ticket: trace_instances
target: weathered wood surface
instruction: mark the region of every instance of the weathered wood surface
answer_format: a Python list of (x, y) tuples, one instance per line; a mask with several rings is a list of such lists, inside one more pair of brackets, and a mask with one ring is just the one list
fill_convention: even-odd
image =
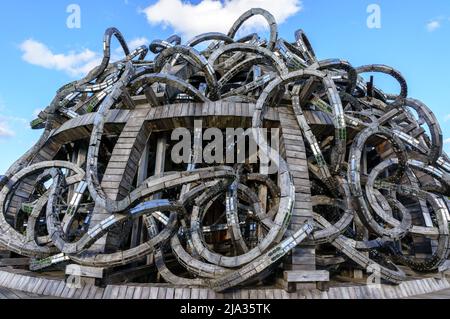
[[(214, 126), (233, 127), (237, 127), (250, 126), (255, 106), (252, 104), (241, 103), (240, 107), (229, 108), (217, 107), (221, 102), (210, 103), (203, 107), (199, 104), (185, 103), (160, 106), (151, 109), (146, 116), (145, 121), (150, 122), (152, 129), (156, 131), (172, 129), (175, 127), (189, 127), (193, 126), (194, 119), (202, 116), (205, 128), (214, 121)], [(90, 136), (90, 130), (94, 121), (94, 113), (90, 113), (65, 122), (61, 127), (52, 132), (49, 141), (55, 140), (56, 144), (63, 143), (70, 140), (75, 136), (78, 138), (85, 136), (86, 138)], [(105, 130), (109, 132), (121, 130), (120, 126), (124, 126), (130, 118), (134, 118), (137, 113), (143, 110), (122, 110), (112, 110), (107, 113)], [(315, 111), (311, 111), (305, 110), (305, 116), (313, 128), (333, 124), (329, 117), (325, 122), (314, 115)], [(277, 109), (270, 107), (265, 115), (265, 119), (270, 122), (279, 122), (279, 115)]]
[(429, 294), (420, 295), (416, 296), (408, 297), (408, 299), (431, 299), (435, 300), (440, 299), (450, 300), (450, 289), (446, 289), (446, 290), (437, 291)]
[[(192, 127), (196, 118), (201, 117), (204, 121), (206, 127), (209, 121), (215, 121), (215, 124), (220, 123), (225, 127), (232, 127), (243, 124), (240, 119), (244, 118), (247, 122), (246, 127), (251, 126), (251, 121), (255, 107), (255, 104), (247, 104), (243, 103), (241, 108), (236, 107), (234, 108), (216, 107), (227, 102), (213, 102), (206, 104), (184, 103), (161, 106), (147, 109), (147, 113), (144, 121), (152, 123), (152, 127), (155, 131), (172, 129), (175, 127)], [(94, 113), (89, 113), (66, 122), (57, 129), (52, 132), (49, 140), (55, 140), (60, 143), (70, 139), (74, 136), (90, 136), (90, 130), (94, 122)], [(107, 111), (105, 131), (114, 131), (119, 126), (123, 126), (131, 119), (142, 112), (145, 109), (131, 110), (118, 109)], [(267, 121), (278, 122), (278, 113), (274, 108), (270, 108), (265, 117)], [(215, 112), (210, 113), (211, 109)]]
[(264, 289), (247, 289), (232, 291), (220, 295), (211, 290), (195, 287), (170, 287), (166, 285), (131, 284), (122, 286), (110, 285), (104, 288), (89, 285), (85, 285), (78, 288), (69, 288), (63, 280), (40, 277), (25, 271), (20, 271), (4, 267), (0, 271), (0, 299), (5, 298), (61, 298), (84, 299), (238, 299), (354, 299), (399, 299), (412, 297), (416, 299), (445, 299), (450, 298), (450, 284), (446, 279), (430, 278), (407, 281), (397, 286), (383, 285), (379, 288), (365, 285), (355, 286), (350, 285), (331, 287), (328, 291), (310, 290), (300, 290), (291, 294), (281, 289), (268, 288)]
[(330, 280), (330, 276), (328, 271), (322, 271), (317, 270), (313, 271), (285, 271), (284, 274), (284, 279), (288, 282), (298, 283), (305, 282), (326, 282)]
[(71, 275), (75, 276), (79, 276), (93, 278), (98, 278), (100, 279), (104, 277), (104, 268), (94, 267), (81, 266), (74, 264), (70, 264), (72, 265), (67, 265), (66, 268), (65, 274), (69, 276)]
[(28, 266), (30, 263), (30, 259), (28, 258), (0, 258), (0, 267), (11, 266)]
[(49, 299), (54, 299), (54, 298), (42, 296), (36, 294), (9, 289), (0, 287), (0, 300), (3, 299), (44, 299), (42, 298)]
[[(294, 115), (292, 108), (287, 107), (279, 109), (279, 114), (281, 130), (281, 153), (285, 158), (288, 164), (289, 169), (293, 176), (295, 189), (295, 202), (290, 225), (289, 230), (293, 232), (297, 231), (306, 222), (313, 224), (311, 192), (311, 186), (309, 178), (308, 167), (305, 145), (303, 139), (300, 127)], [(285, 259), (285, 269), (296, 271), (300, 270), (309, 271), (313, 271), (316, 269), (315, 264), (315, 246), (302, 244), (292, 250), (292, 254)], [(302, 286), (297, 285), (297, 288), (302, 288)]]
[[(141, 156), (151, 132), (149, 128), (145, 123), (149, 110), (138, 110), (131, 112), (132, 116), (127, 122), (121, 133), (112, 153), (110, 161), (109, 161), (101, 183), (106, 195), (113, 200), (120, 200), (127, 196), (133, 187), (133, 181), (137, 173)], [(91, 247), (90, 251), (97, 252), (102, 252), (109, 248), (114, 249), (120, 245), (122, 238), (122, 234), (121, 229), (116, 229), (100, 239)], [(102, 207), (95, 207), (92, 217), (90, 228), (95, 227), (111, 215)]]

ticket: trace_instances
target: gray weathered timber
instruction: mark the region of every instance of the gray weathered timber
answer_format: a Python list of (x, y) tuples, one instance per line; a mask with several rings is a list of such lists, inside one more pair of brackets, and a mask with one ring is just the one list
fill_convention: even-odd
[[(341, 59), (319, 60), (303, 29), (295, 32), (295, 42), (281, 39), (275, 17), (264, 9), (255, 8), (243, 13), (226, 34), (211, 31), (184, 42), (178, 35), (130, 50), (124, 37), (115, 27), (106, 30), (104, 40), (104, 55), (100, 64), (82, 79), (62, 86), (52, 101), (30, 125), (43, 131), (41, 138), (0, 179), (0, 266), (11, 266), (12, 272), (0, 273), (0, 285), (13, 290), (66, 298), (144, 299), (273, 298), (402, 298), (448, 288), (444, 275), (448, 268), (450, 245), (449, 226), (450, 160), (443, 150), (443, 134), (435, 114), (422, 102), (410, 97), (406, 77), (390, 66), (375, 64), (356, 67)], [(261, 15), (270, 29), (269, 40), (253, 34), (237, 39), (244, 22)], [(401, 85), (398, 94), (384, 93), (375, 82), (379, 73), (392, 77)], [(350, 274), (349, 282), (364, 282), (363, 287), (332, 287), (333, 280)], [(117, 38), (124, 56), (116, 62), (111, 61), (111, 39)], [(55, 278), (60, 267), (75, 288)], [(40, 275), (43, 270), (55, 275), (52, 280)], [(366, 73), (376, 74), (369, 81)]]

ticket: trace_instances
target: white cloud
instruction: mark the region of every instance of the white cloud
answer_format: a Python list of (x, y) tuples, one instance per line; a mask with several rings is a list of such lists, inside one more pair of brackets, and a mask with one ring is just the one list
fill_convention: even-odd
[(450, 144), (450, 138), (448, 138), (444, 140), (444, 144), (447, 144), (445, 145)]
[(429, 22), (426, 26), (427, 30), (430, 32), (432, 32), (440, 28), (441, 26), (441, 21), (439, 20), (433, 20)]
[[(127, 41), (127, 42), (130, 52), (132, 52), (139, 47), (144, 45), (147, 46), (151, 43), (150, 42), (147, 38), (143, 37), (139, 37), (131, 40), (132, 41)], [(124, 52), (121, 46), (120, 46), (116, 48), (116, 49), (112, 51), (111, 56), (111, 62), (116, 62), (121, 60), (125, 57)]]
[[(196, 4), (180, 0), (159, 0), (155, 3), (141, 11), (146, 14), (148, 22), (153, 25), (160, 25), (173, 28), (175, 32), (179, 33), (189, 38), (206, 32), (218, 32), (227, 33), (235, 21), (246, 11), (252, 8), (262, 8), (271, 12), (274, 16), (279, 24), (283, 23), (287, 19), (298, 12), (302, 9), (302, 4), (300, 0), (227, 0), (223, 2), (218, 0), (203, 0)], [(267, 27), (267, 24), (262, 17), (256, 17), (249, 20), (244, 27), (246, 31), (253, 30), (260, 30)]]
[(151, 43), (150, 42), (147, 38), (143, 37), (138, 37), (140, 38), (135, 38), (128, 42), (128, 44), (130, 51), (132, 51), (136, 49), (141, 46), (147, 46)]
[(449, 114), (445, 116), (444, 121), (446, 122), (450, 121), (450, 114)]
[(7, 115), (7, 107), (2, 95), (0, 95), (0, 139), (12, 137), (16, 136), (15, 132), (24, 128), (28, 128), (29, 121), (27, 119), (20, 117)]
[(0, 94), (0, 111), (1, 111), (5, 110), (6, 106), (5, 108), (5, 103), (3, 98)]
[[(53, 53), (46, 45), (32, 39), (30, 39), (23, 42), (20, 46), (21, 51), (23, 52), (22, 59), (30, 64), (50, 69), (64, 72), (73, 77), (80, 77), (85, 75), (101, 63), (103, 54), (100, 54), (87, 49), (77, 53), (73, 52), (58, 54)], [(144, 37), (137, 37), (128, 42), (128, 45), (131, 51), (143, 45), (149, 45), (150, 41)], [(112, 60), (115, 61), (122, 59), (124, 56), (121, 47), (119, 47), (112, 53)]]
[(7, 123), (6, 123), (2, 121), (0, 123), (0, 138), (6, 138), (13, 137), (15, 136), (15, 132), (10, 129)]
[[(144, 45), (147, 46), (151, 43), (150, 42), (147, 38), (143, 37), (139, 37), (131, 40), (132, 41), (127, 41), (128, 46), (130, 51), (131, 52), (139, 47)], [(114, 50), (112, 55), (111, 58), (112, 61), (118, 61), (124, 58), (124, 53), (122, 47), (119, 46)]]
[(39, 109), (36, 109), (33, 111), (33, 115), (35, 118), (39, 116), (38, 115), (44, 110), (40, 108), (37, 108)]
[(66, 54), (55, 54), (44, 44), (29, 38), (21, 44), (20, 48), (23, 53), (22, 58), (25, 61), (31, 64), (54, 70), (63, 71), (73, 77), (85, 75), (96, 66), (100, 64), (101, 58), (98, 54), (88, 49), (86, 49), (80, 52), (70, 52)]
[(12, 124), (12, 123), (27, 124), (28, 124), (28, 120), (24, 118), (15, 116), (4, 115), (0, 115), (0, 122)]

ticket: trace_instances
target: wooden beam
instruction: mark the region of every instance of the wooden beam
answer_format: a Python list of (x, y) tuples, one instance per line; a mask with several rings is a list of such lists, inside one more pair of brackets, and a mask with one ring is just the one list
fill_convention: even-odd
[(159, 138), (157, 142), (157, 146), (155, 164), (155, 175), (161, 174), (164, 173), (165, 167), (165, 162), (167, 147), (167, 140), (166, 136), (162, 136), (164, 137)]
[(30, 263), (30, 259), (28, 258), (4, 258), (0, 259), (0, 267), (15, 266), (28, 266)]
[(123, 104), (127, 109), (131, 109), (131, 110), (135, 109), (136, 106), (128, 91), (128, 90), (125, 89), (122, 94), (122, 100)]
[(109, 285), (111, 284), (120, 283), (122, 284), (132, 282), (134, 279), (147, 275), (153, 271), (151, 270), (155, 271), (153, 266), (151, 265), (144, 265), (142, 266), (141, 266), (116, 272), (109, 275), (107, 277), (103, 282), (103, 284)]
[(71, 264), (66, 266), (65, 274), (69, 276), (75, 276), (92, 278), (103, 279), (105, 274), (105, 268), (92, 267), (82, 266), (74, 264)]
[[(164, 134), (162, 137), (158, 138), (157, 143), (156, 155), (155, 162), (155, 168), (154, 175), (158, 175), (164, 173), (165, 169), (165, 163), (167, 147), (167, 138)], [(154, 262), (154, 254), (150, 254), (147, 258), (147, 265), (152, 265)], [(152, 199), (158, 199), (160, 198), (160, 194), (155, 194)]]
[[(139, 167), (137, 175), (137, 186), (141, 185), (144, 182), (148, 175), (149, 155), (149, 145), (148, 141), (142, 153), (142, 156), (140, 160)], [(143, 222), (142, 216), (133, 222), (131, 238), (131, 248), (137, 247), (141, 242), (143, 227), (142, 228)]]
[(325, 282), (330, 281), (330, 276), (328, 271), (320, 270), (316, 270), (314, 271), (284, 271), (284, 279), (289, 283), (296, 283), (321, 282)]
[(152, 87), (147, 87), (144, 91), (145, 96), (149, 104), (153, 107), (155, 107), (159, 105), (158, 99)]

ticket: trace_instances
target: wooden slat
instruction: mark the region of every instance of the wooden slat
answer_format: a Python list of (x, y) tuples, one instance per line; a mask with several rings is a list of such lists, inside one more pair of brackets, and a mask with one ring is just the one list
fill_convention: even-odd
[(284, 274), (284, 279), (288, 282), (318, 282), (329, 281), (330, 279), (329, 272), (327, 271), (285, 271)]
[(158, 299), (158, 294), (159, 288), (157, 287), (152, 287), (151, 286), (150, 291), (149, 299)]

